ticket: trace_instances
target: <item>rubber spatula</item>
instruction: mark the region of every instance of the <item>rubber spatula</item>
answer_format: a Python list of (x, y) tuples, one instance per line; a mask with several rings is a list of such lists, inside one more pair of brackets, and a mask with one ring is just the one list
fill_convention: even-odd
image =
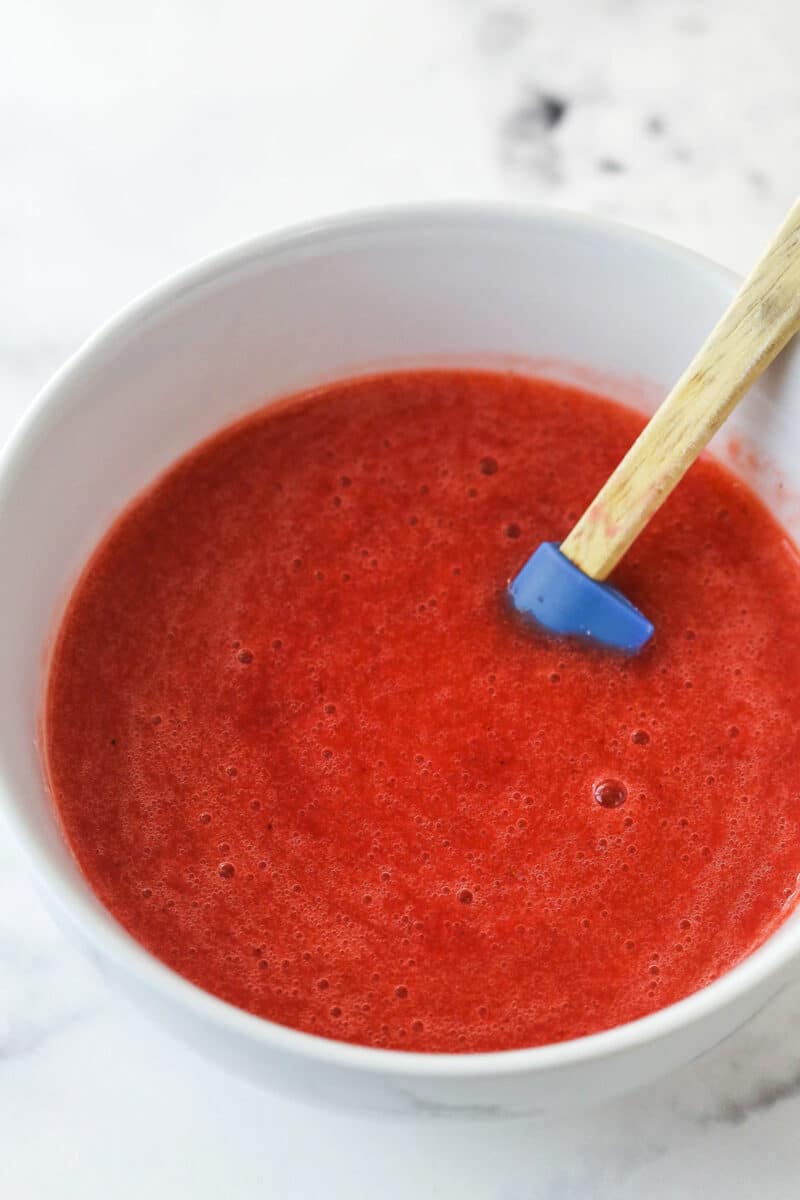
[(692, 362), (564, 541), (540, 545), (508, 586), (514, 607), (554, 635), (577, 636), (630, 654), (642, 648), (653, 634), (653, 624), (617, 590), (604, 582), (744, 394), (800, 328), (800, 200)]

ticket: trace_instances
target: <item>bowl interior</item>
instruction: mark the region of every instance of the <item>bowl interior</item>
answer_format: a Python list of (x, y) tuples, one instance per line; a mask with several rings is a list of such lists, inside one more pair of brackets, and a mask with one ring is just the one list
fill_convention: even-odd
[[(93, 906), (116, 938), (126, 936), (93, 898), (61, 840), (42, 778), (36, 743), (37, 722), (48, 649), (66, 597), (82, 565), (113, 518), (137, 492), (195, 442), (256, 406), (333, 378), (397, 365), (483, 363), (582, 381), (651, 410), (686, 364), (733, 294), (734, 280), (725, 272), (670, 245), (625, 230), (566, 216), (453, 212), (361, 217), (256, 243), (194, 269), (145, 298), (94, 338), (47, 388), (6, 449), (0, 472), (0, 559), (4, 566), (0, 619), (4, 630), (0, 698), (0, 796), (43, 879), (61, 902)], [(773, 369), (718, 437), (714, 448), (754, 485), (795, 537), (800, 533), (800, 356), (790, 353)], [(796, 913), (770, 940), (796, 939), (800, 918)]]

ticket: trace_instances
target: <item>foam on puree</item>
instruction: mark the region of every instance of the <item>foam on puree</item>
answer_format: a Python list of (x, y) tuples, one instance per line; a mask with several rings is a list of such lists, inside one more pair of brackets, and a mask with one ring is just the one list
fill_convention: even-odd
[(746, 486), (708, 456), (698, 462), (614, 575), (625, 594), (655, 622), (656, 638), (632, 660), (542, 637), (510, 612), (505, 585), (539, 541), (561, 539), (641, 428), (642, 416), (598, 396), (520, 375), (443, 371), (403, 373), (339, 383), (228, 428), (180, 461), (120, 517), (93, 556), (68, 605), (52, 660), (46, 710), (46, 766), (66, 838), (91, 887), (123, 926), (156, 956), (201, 987), (256, 1014), (298, 1029), (368, 1045), (431, 1051), (479, 1051), (538, 1045), (602, 1030), (687, 996), (740, 961), (782, 921), (796, 902), (800, 856), (800, 560), (785, 532)]

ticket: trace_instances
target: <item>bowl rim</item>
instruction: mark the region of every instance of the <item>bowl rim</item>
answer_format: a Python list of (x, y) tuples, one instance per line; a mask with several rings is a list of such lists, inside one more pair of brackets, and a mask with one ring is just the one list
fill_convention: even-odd
[[(210, 1026), (258, 1044), (260, 1048), (363, 1073), (397, 1077), (482, 1078), (536, 1073), (613, 1057), (647, 1043), (656, 1042), (713, 1014), (774, 976), (800, 949), (800, 926), (777, 941), (774, 935), (719, 979), (675, 1003), (639, 1019), (575, 1039), (527, 1048), (475, 1053), (428, 1053), (377, 1048), (330, 1039), (287, 1027), (234, 1006), (185, 979), (142, 947), (100, 904), (85, 881), (72, 880), (55, 867), (23, 815), (24, 803), (14, 795), (0, 744), (0, 808), (41, 889), (70, 926), (124, 974), (145, 985), (149, 992)], [(707, 274), (732, 293), (740, 281), (736, 275), (711, 260), (673, 242), (619, 222), (555, 208), (516, 204), (438, 203), (374, 208), (316, 219), (247, 240), (203, 258), (142, 293), (91, 334), (41, 390), (19, 420), (0, 452), (0, 507), (6, 503), (27, 445), (48, 434), (47, 427), (66, 390), (92, 373), (94, 360), (115, 351), (116, 344), (136, 329), (155, 320), (189, 294), (246, 269), (368, 236), (455, 232), (474, 233), (516, 229), (519, 234), (547, 227), (571, 235), (603, 240), (631, 250), (661, 253), (667, 267), (679, 260)]]

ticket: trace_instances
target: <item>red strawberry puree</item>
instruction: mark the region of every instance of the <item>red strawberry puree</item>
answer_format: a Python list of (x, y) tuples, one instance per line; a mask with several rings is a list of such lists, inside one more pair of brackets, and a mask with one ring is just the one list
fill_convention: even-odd
[(614, 580), (655, 621), (656, 639), (634, 660), (545, 639), (510, 613), (505, 585), (539, 541), (561, 539), (640, 429), (642, 417), (603, 398), (542, 380), (456, 370), (400, 373), (336, 384), (227, 429), (186, 456), (122, 515), (93, 556), (69, 604), (54, 654), (47, 699), (46, 752), (52, 789), (69, 844), (94, 891), (125, 928), (157, 957), (203, 988), (249, 1011), (298, 1029), (367, 1045), (431, 1051), (484, 1051), (536, 1045), (604, 1030), (685, 997), (736, 964), (780, 924), (795, 903), (800, 857), (800, 560), (785, 533), (747, 487), (709, 457), (698, 463), (627, 557)]

